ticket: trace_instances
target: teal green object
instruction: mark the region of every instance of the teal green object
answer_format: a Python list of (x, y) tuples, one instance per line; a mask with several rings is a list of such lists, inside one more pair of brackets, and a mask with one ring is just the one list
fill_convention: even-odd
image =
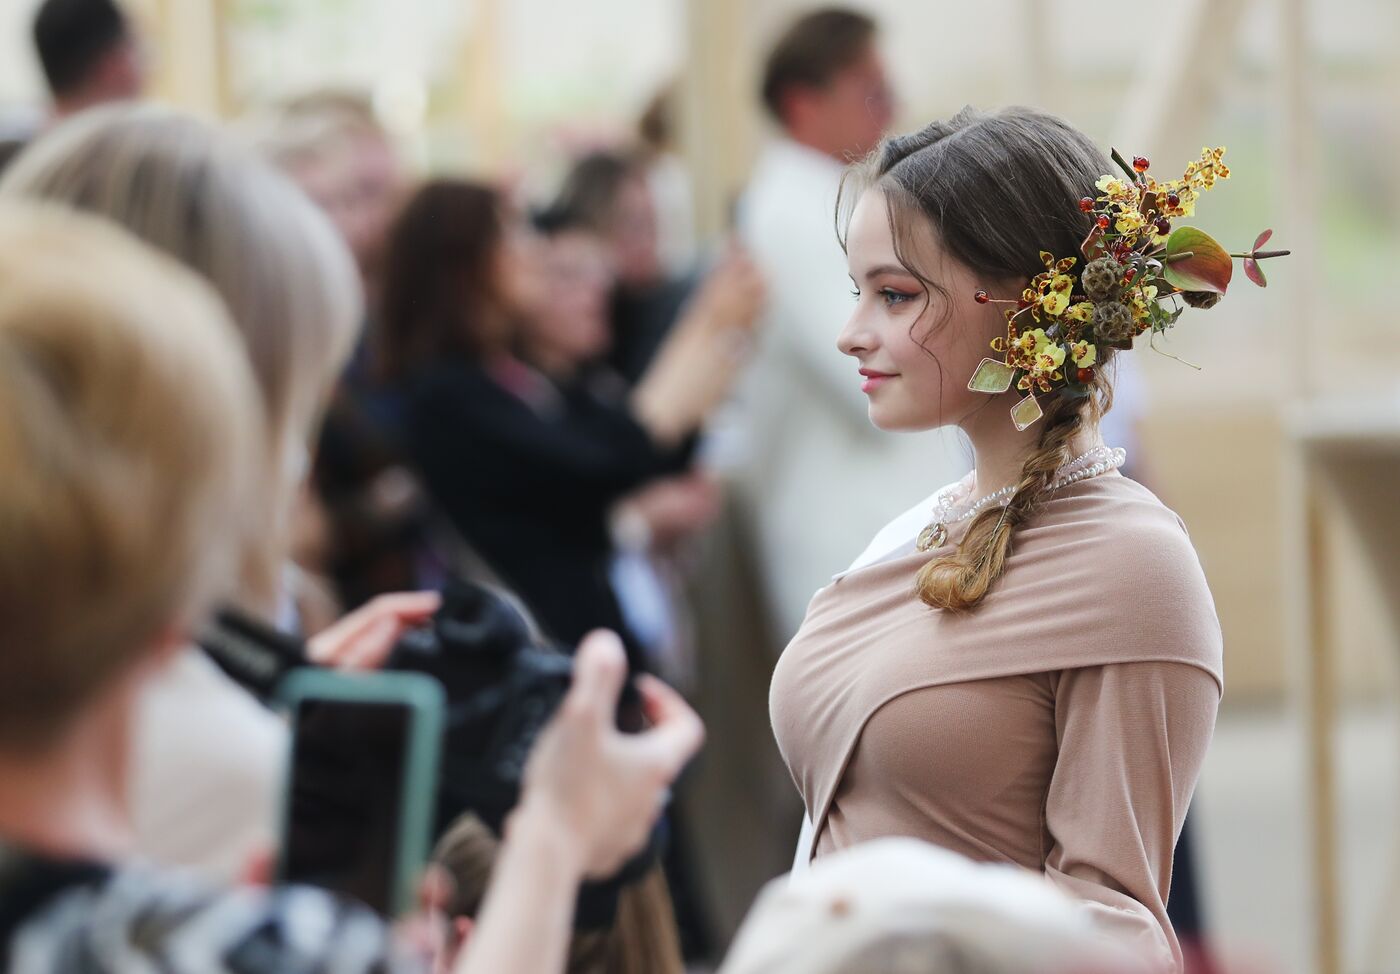
[[(441, 683), (424, 674), (405, 672), (347, 672), (309, 667), (291, 671), (278, 686), (274, 696), (293, 718), (302, 702), (342, 702), (396, 705), (408, 709), (410, 717), (401, 778), (398, 830), (394, 843), (395, 856), (388, 898), (393, 918), (406, 915), (416, 908), (423, 871), (427, 864), (435, 811), (446, 700)], [(291, 777), (296, 762), (289, 757), (281, 802), (280, 824), (281, 854), (278, 865), (278, 881), (284, 881), (287, 844), (291, 823)]]

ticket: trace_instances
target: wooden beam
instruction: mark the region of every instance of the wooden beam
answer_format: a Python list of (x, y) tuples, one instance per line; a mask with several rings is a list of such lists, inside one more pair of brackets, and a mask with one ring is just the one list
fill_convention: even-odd
[(702, 246), (729, 229), (735, 197), (743, 187), (758, 137), (757, 87), (754, 52), (749, 46), (753, 37), (750, 7), (740, 0), (687, 0), (687, 55), (679, 86), (681, 152), (693, 177), (697, 236)]
[(504, 68), (500, 56), (501, 9), (498, 0), (473, 0), (473, 13), (467, 26), (455, 73), (451, 112), (470, 136), (469, 158), (451, 160), (456, 164), (465, 164), (497, 175), (508, 165), (509, 135), (504, 102)]
[(174, 107), (202, 115), (219, 117), (232, 107), (225, 100), (229, 86), (227, 60), (223, 48), (226, 42), (220, 32), (220, 15), (215, 5), (221, 0), (156, 0), (154, 7), (154, 36), (155, 71), (152, 83), (152, 94), (159, 100)]

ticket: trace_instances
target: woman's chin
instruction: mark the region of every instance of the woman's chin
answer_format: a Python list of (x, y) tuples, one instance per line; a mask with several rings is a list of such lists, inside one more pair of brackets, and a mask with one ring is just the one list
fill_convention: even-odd
[(870, 421), (874, 427), (884, 432), (915, 432), (934, 428), (939, 424), (930, 418), (915, 416), (887, 408), (873, 402), (869, 405), (868, 414)]

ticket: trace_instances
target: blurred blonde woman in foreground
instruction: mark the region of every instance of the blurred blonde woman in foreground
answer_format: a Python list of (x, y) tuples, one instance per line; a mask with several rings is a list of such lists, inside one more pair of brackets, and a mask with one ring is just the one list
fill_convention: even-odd
[[(124, 106), (91, 111), (53, 130), (26, 150), (0, 180), (0, 197), (44, 199), (105, 216), (196, 271), (211, 283), (230, 311), (258, 383), (262, 402), (260, 460), (269, 474), (244, 490), (241, 507), (252, 519), (244, 536), (239, 585), (230, 600), (241, 610), (290, 631), (298, 628), (292, 597), (297, 579), (288, 562), (292, 513), (308, 467), (308, 448), (331, 388), (354, 343), (362, 313), (358, 278), (349, 251), (324, 215), (287, 179), (240, 144), (205, 124), (158, 108)], [(286, 728), (191, 643), (150, 686), (142, 703), (132, 775), (133, 807), (138, 851), (155, 862), (196, 868), (215, 878), (232, 878), (272, 842), (277, 789), (286, 747)], [(435, 592), (381, 598), (312, 639), (312, 655), (325, 664), (373, 666), (406, 626), (430, 615), (439, 603)], [(192, 399), (201, 393), (192, 382), (186, 394)]]
[[(0, 470), (0, 747), (0, 970), (16, 974), (268, 972), (426, 974), (428, 963), (368, 910), (310, 888), (229, 889), (127, 863), (141, 855), (133, 839), (124, 775), (144, 694), (183, 653), (210, 610), (234, 594), (247, 528), (247, 500), (268, 478), (259, 390), (237, 334), (214, 292), (193, 274), (109, 224), (59, 209), (0, 206)], [(530, 755), (525, 782), (470, 949), (453, 965), (456, 972), (560, 971), (580, 880), (610, 874), (642, 844), (660, 811), (665, 790), (701, 741), (700, 722), (676, 695), (652, 680), (638, 684), (654, 727), (624, 738), (612, 725), (626, 663), (618, 640), (601, 634), (580, 647), (573, 687)], [(166, 728), (174, 736), (193, 731), (198, 718)]]

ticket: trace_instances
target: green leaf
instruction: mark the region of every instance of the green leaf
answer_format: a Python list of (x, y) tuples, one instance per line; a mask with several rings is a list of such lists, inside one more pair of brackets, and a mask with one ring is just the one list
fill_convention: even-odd
[[(1168, 238), (1164, 259), (1164, 276), (1169, 283), (1183, 290), (1215, 292), (1222, 295), (1226, 293), (1233, 271), (1233, 262), (1228, 252), (1216, 241), (1202, 230), (1194, 227), (1178, 227)], [(1188, 254), (1189, 256), (1173, 260), (1174, 256)]]

